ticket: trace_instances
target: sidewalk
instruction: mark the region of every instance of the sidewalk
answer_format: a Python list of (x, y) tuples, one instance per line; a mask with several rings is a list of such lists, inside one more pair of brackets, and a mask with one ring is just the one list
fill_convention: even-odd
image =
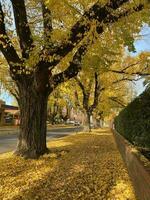
[(59, 200), (136, 200), (130, 180), (129, 176), (117, 148), (111, 132), (107, 129), (100, 129), (91, 134), (84, 133), (80, 133), (60, 139), (56, 139), (48, 143), (51, 150), (51, 153), (42, 157), (37, 160), (24, 160), (9, 154), (3, 154), (0, 158), (0, 195), (2, 199), (17, 200)]

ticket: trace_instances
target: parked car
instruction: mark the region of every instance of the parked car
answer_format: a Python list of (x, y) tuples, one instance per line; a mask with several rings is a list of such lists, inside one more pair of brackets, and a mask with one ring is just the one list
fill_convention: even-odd
[(11, 116), (6, 116), (5, 119), (5, 123), (13, 123), (13, 117)]
[(68, 119), (66, 122), (66, 124), (74, 125), (75, 123), (75, 121)]
[(74, 126), (80, 126), (80, 122), (76, 121), (75, 120)]

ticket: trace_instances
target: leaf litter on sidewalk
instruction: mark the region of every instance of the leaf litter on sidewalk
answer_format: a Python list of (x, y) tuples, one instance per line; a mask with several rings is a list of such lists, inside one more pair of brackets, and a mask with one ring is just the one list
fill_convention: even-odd
[(9, 153), (2, 154), (0, 157), (0, 199), (3, 200), (80, 200), (136, 200), (131, 182), (128, 174), (121, 157), (117, 149), (113, 136), (109, 130), (99, 129), (91, 133), (80, 133), (59, 139), (55, 139), (48, 143), (48, 147), (50, 148), (50, 153), (40, 157), (38, 160), (24, 160), (23, 158), (17, 157)]

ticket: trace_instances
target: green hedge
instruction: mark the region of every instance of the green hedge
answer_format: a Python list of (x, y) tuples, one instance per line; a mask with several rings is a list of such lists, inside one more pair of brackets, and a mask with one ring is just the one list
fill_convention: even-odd
[(120, 113), (115, 119), (114, 123), (115, 125), (115, 129), (134, 145), (145, 148), (150, 148), (150, 89), (148, 90), (146, 90), (132, 102), (123, 110)]

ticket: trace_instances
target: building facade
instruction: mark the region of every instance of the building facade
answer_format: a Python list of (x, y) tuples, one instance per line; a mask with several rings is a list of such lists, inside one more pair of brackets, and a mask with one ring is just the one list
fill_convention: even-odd
[(19, 125), (20, 121), (20, 119), (19, 114), (20, 116), (19, 108), (17, 106), (7, 105), (4, 101), (0, 100), (0, 126), (7, 125)]

